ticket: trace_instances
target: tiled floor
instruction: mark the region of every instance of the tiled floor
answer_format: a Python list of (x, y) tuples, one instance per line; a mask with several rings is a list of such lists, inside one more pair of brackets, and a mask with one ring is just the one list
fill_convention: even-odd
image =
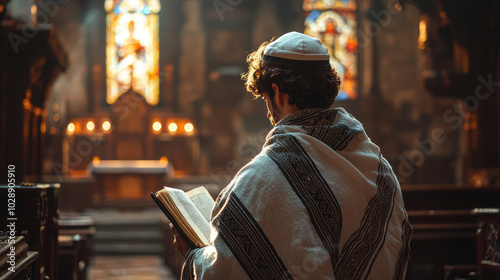
[(88, 271), (88, 279), (91, 280), (172, 280), (177, 279), (167, 266), (165, 267), (161, 258), (157, 256), (96, 256), (93, 259)]

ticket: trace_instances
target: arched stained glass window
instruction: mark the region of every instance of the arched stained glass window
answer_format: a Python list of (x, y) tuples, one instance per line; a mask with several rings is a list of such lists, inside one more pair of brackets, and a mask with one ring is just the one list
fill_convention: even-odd
[(141, 94), (150, 105), (156, 105), (159, 100), (159, 30), (158, 14), (160, 7), (159, 0), (105, 0), (105, 9), (108, 14), (107, 19), (106, 60), (107, 94), (106, 98), (108, 104), (113, 104), (121, 94), (131, 90)]
[(356, 29), (357, 29), (356, 7), (355, 0), (303, 0), (303, 8), (306, 14), (305, 25), (305, 34), (320, 39), (329, 50), (331, 57), (331, 65), (340, 73), (342, 80), (342, 85), (337, 100), (357, 99), (358, 75), (358, 62), (357, 48), (358, 42)]

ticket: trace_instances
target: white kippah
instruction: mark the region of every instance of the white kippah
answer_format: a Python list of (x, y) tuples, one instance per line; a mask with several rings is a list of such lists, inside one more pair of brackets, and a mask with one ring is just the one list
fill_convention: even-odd
[(320, 40), (297, 32), (290, 32), (283, 35), (268, 45), (264, 50), (263, 61), (266, 63), (271, 63), (294, 66), (329, 66), (330, 56), (326, 47), (322, 44)]

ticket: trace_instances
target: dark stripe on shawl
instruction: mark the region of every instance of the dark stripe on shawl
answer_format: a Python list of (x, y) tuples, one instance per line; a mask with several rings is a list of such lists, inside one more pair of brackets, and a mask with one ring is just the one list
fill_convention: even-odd
[(377, 194), (370, 200), (361, 222), (361, 227), (351, 235), (343, 247), (338, 265), (335, 269), (335, 276), (339, 279), (361, 279), (365, 272), (366, 268), (370, 266), (365, 276), (368, 277), (371, 267), (380, 249), (384, 242), (389, 222), (393, 211), (396, 192), (396, 180), (388, 164), (379, 153), (379, 163), (377, 183)]
[(277, 164), (293, 190), (302, 202), (308, 213), (311, 222), (324, 246), (331, 258), (332, 267), (335, 267), (339, 253), (338, 243), (339, 243), (342, 224), (342, 217), (340, 207), (331, 189), (320, 173), (313, 161), (295, 137), (284, 134), (282, 135), (275, 135), (270, 143), (270, 149), (267, 150), (267, 155)]
[[(306, 109), (294, 113), (292, 119), (285, 119), (281, 122), (279, 122), (277, 127), (284, 126), (300, 126), (306, 134), (311, 136), (321, 141), (327, 145), (333, 150), (338, 151), (345, 149), (354, 136), (362, 132), (362, 125), (351, 116), (351, 120), (341, 118), (337, 124), (334, 123), (340, 109), (329, 109), (325, 110), (313, 109)], [(274, 135), (284, 132), (280, 129), (276, 129)]]
[(221, 237), (232, 252), (248, 275), (252, 279), (293, 279), (271, 243), (251, 214), (245, 207), (235, 194), (231, 192), (228, 202), (214, 220), (213, 224)]
[(410, 255), (410, 247), (409, 245), (413, 230), (407, 218), (405, 212), (405, 219), (402, 224), (402, 234), (401, 238), (402, 242), (402, 246), (399, 253), (394, 275), (393, 280), (402, 280), (405, 275)]

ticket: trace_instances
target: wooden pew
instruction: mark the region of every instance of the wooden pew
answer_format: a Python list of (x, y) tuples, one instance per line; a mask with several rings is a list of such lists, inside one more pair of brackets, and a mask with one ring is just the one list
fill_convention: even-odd
[(61, 213), (59, 221), (59, 260), (65, 262), (59, 266), (59, 273), (65, 276), (60, 279), (73, 279), (75, 280), (86, 279), (87, 269), (91, 262), (94, 252), (95, 221), (90, 217), (80, 216), (70, 213)]
[(58, 237), (59, 247), (59, 252), (58, 256), (59, 264), (59, 271), (58, 271), (60, 279), (75, 280), (85, 280), (86, 271), (87, 267), (85, 262), (83, 258), (84, 245), (80, 235), (62, 235)]
[(465, 185), (441, 184), (439, 185), (402, 185), (401, 188), (405, 204), (406, 210), (457, 210), (461, 209), (470, 210), (476, 208), (499, 207), (500, 187), (491, 187), (477, 188), (470, 185)]
[(50, 186), (46, 189), (47, 193), (47, 221), (46, 225), (47, 229), (47, 246), (48, 256), (49, 260), (47, 264), (47, 274), (52, 275), (50, 279), (60, 279), (58, 276), (58, 264), (57, 259), (58, 251), (58, 232), (59, 228), (58, 224), (59, 214), (59, 204), (60, 184), (57, 183), (48, 185)]
[(500, 208), (481, 208), (470, 210), (421, 210), (407, 211), (414, 230), (410, 252), (411, 258), (406, 279), (473, 279), (477, 273), (477, 279), (500, 279), (500, 238), (499, 234), (500, 228)]
[(478, 225), (477, 236), (477, 272), (478, 280), (500, 279), (500, 208), (484, 208), (480, 209), (474, 209), (473, 214), (477, 216)]
[[(34, 280), (52, 280), (56, 279), (55, 270), (57, 266), (57, 256), (53, 246), (57, 247), (58, 225), (57, 227), (58, 211), (57, 198), (58, 194), (59, 184), (30, 184), (26, 186), (15, 186), (15, 210), (14, 217), (17, 218), (16, 223), (16, 231), (20, 232), (24, 230), (28, 231), (28, 244), (31, 250), (38, 252), (38, 257), (34, 263), (35, 267)], [(7, 221), (7, 203), (0, 203), (0, 220)], [(7, 198), (8, 190), (8, 186), (0, 186), (0, 197)], [(8, 231), (7, 223), (0, 223), (0, 231)]]
[[(8, 236), (11, 234), (5, 235), (0, 236), (0, 280), (19, 280), (32, 279), (35, 274), (35, 261), (38, 257), (38, 252), (32, 251), (28, 251), (29, 247), (26, 241), (26, 236), (14, 236), (15, 240), (14, 244), (9, 243)], [(11, 246), (15, 247), (15, 251), (11, 252)], [(24, 235), (28, 235), (26, 231)], [(14, 263), (9, 263), (10, 260)]]
[(414, 228), (413, 238), (410, 247), (410, 261), (407, 273), (407, 279), (444, 279), (447, 274), (452, 280), (455, 274), (467, 279), (469, 272), (475, 271), (476, 257), (476, 239), (475, 235), (477, 228), (476, 216), (471, 213), (473, 208), (500, 207), (500, 187), (476, 188), (470, 185), (463, 185), (441, 184), (439, 185), (402, 185), (401, 187), (410, 222)]
[(467, 276), (470, 272), (475, 270), (476, 223), (475, 216), (472, 215), (471, 210), (409, 210), (408, 215), (411, 223), (414, 230), (410, 247), (410, 261), (407, 272), (407, 279), (440, 279), (447, 279), (453, 275)]

